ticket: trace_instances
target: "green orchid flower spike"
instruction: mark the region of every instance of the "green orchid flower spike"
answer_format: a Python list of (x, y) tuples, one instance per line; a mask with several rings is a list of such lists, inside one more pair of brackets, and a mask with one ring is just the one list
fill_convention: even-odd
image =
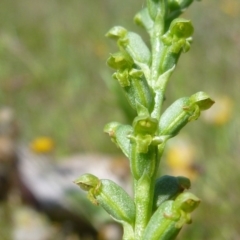
[(166, 89), (171, 76), (176, 68), (181, 55), (190, 50), (194, 28), (190, 20), (179, 17), (194, 1), (190, 0), (146, 0), (146, 7), (135, 15), (134, 22), (148, 33), (150, 44), (146, 44), (142, 37), (138, 34), (120, 26), (116, 26), (109, 30), (106, 36), (116, 41), (118, 50), (107, 59), (107, 64), (114, 70), (113, 81), (117, 81), (120, 89), (124, 94), (132, 110), (136, 115), (130, 124), (125, 124), (114, 121), (109, 123), (105, 126), (104, 131), (129, 160), (133, 183), (133, 198), (129, 195), (119, 186), (110, 180), (99, 178), (91, 174), (85, 174), (79, 177), (75, 182), (82, 190), (87, 191), (88, 198), (94, 204), (105, 209), (113, 219), (122, 224), (124, 231), (123, 240), (174, 240), (184, 225), (192, 222), (191, 214), (200, 204), (199, 198), (189, 192), (183, 192), (191, 187), (191, 181), (183, 176), (171, 176), (167, 175), (159, 176), (160, 161), (168, 140), (176, 136), (187, 124), (196, 120), (200, 117), (202, 111), (209, 109), (214, 103), (207, 93), (200, 91), (177, 99), (162, 113), (162, 108), (166, 93)]

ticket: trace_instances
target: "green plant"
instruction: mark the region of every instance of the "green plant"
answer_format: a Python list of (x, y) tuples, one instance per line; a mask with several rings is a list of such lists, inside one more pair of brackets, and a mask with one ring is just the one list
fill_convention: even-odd
[(201, 200), (191, 193), (182, 191), (190, 187), (189, 179), (182, 177), (161, 176), (157, 179), (159, 164), (167, 141), (178, 134), (181, 129), (188, 123), (199, 118), (201, 112), (211, 107), (214, 102), (205, 92), (198, 92), (188, 97), (184, 97), (177, 100), (162, 113), (162, 106), (164, 101), (166, 87), (169, 79), (175, 68), (181, 53), (189, 51), (192, 40), (193, 28), (191, 21), (178, 17), (194, 0), (147, 0), (147, 7), (142, 9), (134, 18), (135, 22), (146, 30), (150, 37), (151, 51), (139, 35), (119, 26), (114, 27), (107, 33), (107, 37), (116, 40), (120, 51), (112, 54), (107, 61), (108, 65), (117, 71), (112, 75), (119, 83), (129, 103), (137, 114), (133, 121), (132, 125), (126, 125), (116, 122), (111, 122), (105, 126), (104, 131), (108, 133), (114, 143), (119, 147), (129, 160), (134, 186), (134, 200), (119, 186), (109, 180), (101, 180), (90, 174), (86, 174), (78, 178), (75, 182), (84, 190), (88, 191), (88, 197), (94, 204), (102, 206), (114, 219), (122, 224), (124, 229), (123, 239), (130, 240), (160, 240), (174, 239), (185, 223), (191, 223), (191, 213), (199, 204)]

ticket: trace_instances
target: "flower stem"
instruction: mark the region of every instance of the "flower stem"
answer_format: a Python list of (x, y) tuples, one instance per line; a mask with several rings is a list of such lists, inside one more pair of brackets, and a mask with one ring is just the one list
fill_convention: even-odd
[(158, 154), (157, 147), (155, 146), (150, 149), (151, 153), (151, 154), (148, 155), (153, 159), (147, 159), (145, 160), (149, 162), (149, 165), (153, 163), (150, 162), (154, 162), (155, 167), (153, 172), (151, 168), (146, 167), (144, 172), (140, 179), (136, 180), (135, 179), (134, 193), (135, 193), (134, 197), (136, 208), (135, 232), (135, 240), (140, 240), (152, 214), (152, 204), (154, 189), (155, 180), (157, 171), (156, 165), (158, 165)]

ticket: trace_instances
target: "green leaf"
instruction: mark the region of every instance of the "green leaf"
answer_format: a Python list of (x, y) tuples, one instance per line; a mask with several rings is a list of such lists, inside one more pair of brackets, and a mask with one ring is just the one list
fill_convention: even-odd
[(112, 123), (108, 123), (104, 128), (104, 132), (109, 134), (109, 137), (110, 135), (112, 141), (122, 150), (125, 155), (125, 156), (129, 158), (130, 144), (130, 140), (128, 136), (129, 134), (133, 132), (133, 130), (132, 126), (128, 125), (124, 125), (117, 122), (110, 122)]
[(130, 144), (129, 134), (133, 132), (132, 126), (128, 125), (121, 125), (116, 128), (116, 140), (118, 144), (118, 145), (121, 149), (125, 155), (125, 156), (129, 158)]
[(141, 36), (133, 32), (128, 32), (125, 37), (119, 40), (118, 43), (120, 47), (120, 49), (123, 48), (132, 58), (135, 64), (139, 66), (142, 70), (147, 69), (150, 64), (151, 59), (151, 55), (150, 51), (147, 46), (142, 39)]
[(173, 65), (173, 67), (169, 69), (159, 76), (159, 77), (153, 84), (153, 88), (155, 92), (164, 92), (166, 88), (166, 86), (168, 82), (170, 77), (175, 69), (175, 65)]
[(145, 172), (150, 177), (152, 177), (155, 173), (157, 153), (155, 150), (155, 146), (151, 144), (153, 140), (152, 136), (150, 135), (140, 135), (140, 134), (136, 136), (132, 135), (129, 136), (131, 144), (130, 147), (130, 164), (131, 170), (133, 175), (136, 180), (140, 179), (144, 173)]
[(167, 27), (172, 21), (172, 20), (176, 18), (184, 12), (188, 6), (192, 4), (194, 0), (168, 0), (169, 11), (167, 16), (166, 23)]
[(190, 181), (188, 178), (180, 176), (176, 177), (167, 175), (164, 175), (156, 180), (155, 185), (154, 195), (153, 206), (153, 211), (154, 211), (164, 202), (168, 200), (172, 200), (174, 199), (182, 192), (186, 189), (189, 189), (191, 185)]
[[(153, 215), (150, 220), (145, 230), (143, 235), (143, 239), (154, 240), (174, 240), (175, 238), (178, 234), (181, 229), (182, 228), (177, 228), (175, 227), (176, 223), (176, 221), (180, 219), (181, 215), (180, 213), (176, 212), (174, 212), (174, 201), (172, 200), (168, 200), (161, 205)], [(170, 217), (167, 216), (172, 216)]]
[(148, 109), (152, 109), (153, 105), (153, 93), (148, 84), (145, 78), (142, 73), (142, 71), (136, 69), (132, 69), (129, 71), (126, 69), (122, 72), (119, 71), (114, 74), (115, 79), (116, 77), (123, 88), (124, 93), (126, 97), (133, 109), (137, 110), (137, 104), (141, 104), (142, 105)]
[(136, 101), (136, 105), (137, 115), (142, 116), (149, 116), (150, 115), (149, 112), (148, 108), (140, 103), (139, 101)]
[(165, 0), (147, 0), (147, 5), (149, 13), (149, 14), (153, 20), (154, 21), (161, 16), (161, 19), (164, 19), (165, 15), (167, 11), (167, 1)]
[(110, 180), (104, 179), (105, 180), (101, 180), (101, 187), (99, 192), (96, 196), (96, 199), (100, 206), (104, 208), (115, 220), (121, 223), (126, 222), (132, 225), (133, 226), (134, 225), (135, 215), (135, 205), (133, 201), (129, 195), (119, 186), (117, 184)]
[(165, 95), (166, 87), (170, 77), (173, 72), (175, 68), (175, 64), (174, 66), (160, 75), (156, 81), (152, 83), (153, 90), (155, 94), (154, 95), (154, 108), (151, 114), (152, 117), (158, 119), (160, 118), (161, 111), (164, 99), (165, 99)]
[(135, 15), (134, 20), (137, 25), (142, 26), (151, 36), (152, 29), (153, 31), (154, 22), (151, 18), (150, 16), (147, 8), (143, 8), (145, 9), (142, 9), (139, 13)]
[(146, 228), (142, 239), (155, 240), (171, 240), (175, 239), (184, 224), (188, 224), (191, 223), (191, 217), (190, 213), (199, 205), (200, 201), (201, 200), (191, 193), (187, 192), (186, 193), (182, 193), (177, 197), (175, 201), (171, 200), (166, 201), (162, 203), (153, 215), (150, 220)]
[(184, 97), (177, 100), (165, 110), (165, 111), (162, 115), (159, 122), (159, 135), (169, 135), (172, 137), (176, 135), (188, 122), (190, 117), (193, 113), (185, 110), (183, 108), (189, 105), (189, 99), (188, 97)]

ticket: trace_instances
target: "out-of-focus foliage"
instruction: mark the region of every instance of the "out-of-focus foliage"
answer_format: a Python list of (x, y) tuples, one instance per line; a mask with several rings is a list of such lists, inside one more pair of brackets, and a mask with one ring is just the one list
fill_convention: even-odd
[[(16, 1), (12, 0), (1, 0), (0, 7), (0, 106), (8, 105), (14, 109), (20, 122), (22, 140), (27, 142), (39, 136), (49, 136), (55, 141), (55, 150), (58, 155), (79, 151), (100, 151), (112, 153), (115, 149), (107, 137), (103, 136), (102, 129), (105, 123), (117, 119), (124, 119), (124, 113), (118, 108), (116, 96), (108, 90), (104, 81), (108, 82), (111, 74), (105, 66), (105, 62), (112, 47), (104, 35), (111, 26), (118, 24), (126, 26), (130, 29), (142, 31), (131, 23), (132, 17), (143, 2), (108, 0), (96, 1), (74, 0), (65, 1), (29, 0)], [(195, 30), (192, 47), (189, 53), (182, 56), (170, 84), (166, 97), (166, 102), (170, 103), (181, 96), (188, 96), (199, 90), (206, 91), (216, 96), (215, 105), (212, 109), (207, 111), (208, 116), (202, 116), (197, 123), (191, 123), (176, 139), (181, 140), (182, 134), (187, 135), (194, 149), (193, 160), (201, 170), (192, 185), (192, 191), (201, 197), (202, 202), (200, 207), (193, 217), (195, 223), (180, 234), (179, 239), (207, 239), (212, 240), (225, 239), (238, 240), (240, 233), (239, 203), (240, 191), (238, 186), (240, 181), (240, 163), (239, 159), (240, 131), (239, 120), (240, 110), (238, 106), (239, 94), (240, 33), (239, 29), (240, 15), (240, 0), (205, 0), (193, 4), (183, 16), (192, 20)], [(161, 164), (165, 164), (169, 155), (167, 151)], [(227, 104), (225, 98), (230, 105), (221, 108), (220, 104)], [(220, 108), (220, 112), (215, 111), (215, 107)], [(173, 141), (168, 150), (175, 145)], [(170, 174), (172, 169), (167, 165)]]

